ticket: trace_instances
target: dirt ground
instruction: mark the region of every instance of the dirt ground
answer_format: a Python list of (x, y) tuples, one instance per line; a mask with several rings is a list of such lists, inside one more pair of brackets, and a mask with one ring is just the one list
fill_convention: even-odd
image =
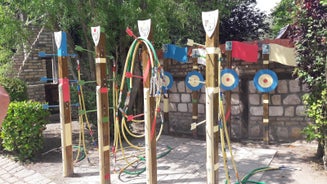
[[(318, 183), (316, 184), (327, 183), (327, 171), (324, 171), (322, 164), (315, 156), (317, 145), (316, 143), (308, 143), (304, 141), (298, 141), (290, 143), (276, 144), (265, 145), (261, 142), (248, 141), (246, 142), (232, 142), (233, 146), (257, 148), (275, 149), (277, 152), (269, 166), (277, 166), (275, 167), (285, 166), (285, 170), (270, 171), (263, 174), (262, 181), (264, 181), (268, 184), (273, 183), (295, 183), (308, 183)], [(27, 168), (34, 170), (44, 175), (56, 183), (66, 183), (62, 174), (62, 164), (60, 146), (61, 146), (60, 133), (60, 127), (59, 123), (53, 123), (48, 125), (44, 133), (45, 139), (45, 146), (42, 153), (39, 158), (38, 158), (31, 163), (26, 165)], [(78, 140), (78, 123), (76, 122), (72, 124), (74, 133), (73, 136), (74, 144), (77, 144)], [(89, 142), (90, 147), (89, 151), (97, 158), (96, 149)]]
[(291, 183), (298, 184), (303, 184), (307, 183), (314, 184), (318, 184), (327, 183), (327, 171), (324, 170), (321, 160), (316, 157), (317, 143), (315, 142), (309, 143), (305, 141), (297, 141), (295, 142), (279, 144), (264, 145), (252, 142), (244, 145), (252, 147), (257, 147), (278, 150), (270, 164), (271, 167), (286, 167), (282, 170), (270, 171), (264, 173), (260, 181), (264, 181), (268, 184), (287, 184)]

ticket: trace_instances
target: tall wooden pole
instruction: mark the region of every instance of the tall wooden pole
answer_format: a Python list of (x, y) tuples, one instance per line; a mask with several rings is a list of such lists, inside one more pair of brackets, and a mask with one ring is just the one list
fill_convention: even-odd
[(106, 73), (107, 64), (105, 50), (105, 34), (100, 31), (100, 26), (91, 28), (92, 34), (95, 44), (95, 50), (96, 56), (95, 60), (96, 70), (96, 84), (97, 84), (96, 88), (97, 110), (97, 115), (98, 137), (99, 164), (100, 172), (100, 184), (110, 184), (110, 133), (109, 112), (109, 108), (108, 87)]
[[(169, 95), (168, 90), (165, 95), (164, 93), (163, 104), (164, 108), (163, 108), (164, 128), (164, 133), (168, 134), (170, 133), (170, 129), (169, 114)], [(168, 62), (170, 63), (171, 59), (165, 59), (164, 62), (164, 70), (168, 68), (169, 65)], [(171, 80), (170, 82), (172, 82)]]
[[(192, 120), (193, 124), (196, 124), (198, 121), (198, 107), (199, 95), (199, 91), (192, 91)], [(198, 71), (198, 69), (197, 58), (192, 58), (193, 66), (193, 70)], [(198, 137), (198, 130), (195, 126), (195, 129), (192, 130), (193, 137), (196, 138)]]
[[(144, 91), (144, 113), (145, 135), (145, 139), (146, 171), (146, 178), (147, 184), (157, 184), (157, 169), (156, 148), (156, 132), (152, 133), (153, 129), (155, 132), (156, 121), (154, 116), (156, 111), (155, 106), (155, 97), (150, 95), (150, 81), (152, 74), (152, 70), (150, 64), (150, 60), (149, 55), (147, 49), (145, 45), (143, 45), (141, 54), (143, 70), (143, 77), (147, 77), (143, 79), (144, 85), (143, 83)], [(147, 35), (140, 32), (141, 37), (145, 38), (150, 40), (152, 38), (151, 29), (151, 21), (149, 26), (147, 20), (145, 21), (138, 21), (139, 29), (145, 31), (146, 27), (150, 30), (146, 30)], [(148, 25), (142, 28), (139, 26), (147, 24)]]
[[(227, 127), (229, 135), (231, 136), (231, 95), (232, 91), (230, 90), (226, 91), (225, 91), (226, 109), (227, 114), (229, 114), (230, 115), (226, 117)], [(226, 68), (231, 69), (232, 55), (232, 42), (230, 41), (228, 42), (226, 42), (226, 60), (227, 58)]]
[(67, 49), (67, 45), (66, 32), (59, 32), (55, 32), (55, 37), (56, 43), (58, 50), (57, 49), (58, 61), (58, 67), (59, 87), (58, 85), (59, 99), (60, 120), (61, 128), (61, 141), (62, 149), (63, 171), (63, 176), (73, 176), (73, 160), (72, 139), (72, 135), (71, 112), (70, 92), (69, 77), (67, 58), (68, 56)]
[[(269, 93), (264, 93), (263, 96), (263, 129), (264, 131), (263, 136), (263, 140), (265, 144), (269, 144)], [(262, 47), (263, 66), (264, 69), (268, 69), (269, 67), (269, 45), (267, 44), (263, 44)]]
[(218, 158), (219, 158), (218, 153), (219, 148), (218, 145), (219, 141), (218, 126), (218, 95), (219, 89), (218, 82), (219, 78), (218, 73), (218, 54), (220, 53), (219, 48), (219, 27), (218, 10), (210, 12), (202, 12), (202, 19), (203, 23), (206, 33), (206, 42), (205, 44), (207, 53), (206, 58), (206, 136), (207, 150), (206, 155), (207, 161), (206, 165), (207, 173), (207, 184), (218, 184), (219, 177), (218, 172), (219, 167)]

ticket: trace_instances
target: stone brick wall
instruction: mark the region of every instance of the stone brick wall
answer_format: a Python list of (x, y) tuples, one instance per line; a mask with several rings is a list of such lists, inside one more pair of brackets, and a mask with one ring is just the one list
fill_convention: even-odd
[(33, 85), (29, 84), (28, 87), (27, 91), (28, 95), (28, 99), (41, 102), (45, 102), (45, 95), (44, 84), (37, 84)]
[(45, 102), (45, 83), (40, 81), (40, 77), (47, 76), (47, 62), (51, 62), (51, 59), (47, 58), (39, 58), (38, 52), (43, 51), (47, 53), (53, 53), (53, 33), (45, 31), (39, 27), (31, 27), (32, 34), (30, 36), (29, 45), (26, 45), (26, 50), (19, 49), (15, 55), (13, 61), (14, 59), (14, 67), (17, 72), (17, 76), (26, 82), (28, 86), (28, 99), (32, 100)]
[[(189, 134), (192, 132), (190, 131), (192, 120), (192, 103), (191, 92), (186, 86), (184, 81), (178, 81), (174, 82), (173, 86), (169, 91), (169, 113), (170, 131), (173, 132), (185, 134)], [(204, 89), (203, 87), (203, 92), (200, 93), (199, 100), (198, 110), (199, 114), (199, 119), (200, 121), (204, 119), (205, 119), (205, 96)], [(201, 127), (199, 127), (200, 129), (200, 134), (201, 132)]]
[[(304, 104), (302, 102), (302, 97), (307, 91), (305, 86), (299, 84), (298, 80), (291, 79), (289, 80), (279, 80), (279, 84), (275, 91), (270, 92), (269, 111), (270, 139), (273, 140), (283, 141), (294, 140), (304, 138), (301, 134), (301, 130), (305, 127), (310, 120), (306, 117)], [(253, 83), (253, 81), (250, 81), (248, 86), (249, 90), (249, 96), (248, 94), (249, 102), (249, 138), (254, 139), (260, 139), (263, 133), (262, 124), (262, 117), (263, 113), (262, 102), (262, 94), (258, 93), (257, 92)]]
[[(300, 131), (311, 121), (305, 116), (305, 107), (302, 101), (302, 96), (309, 91), (291, 75), (294, 68), (275, 63), (269, 63), (269, 69), (275, 71), (279, 79), (278, 85), (276, 89), (270, 92), (269, 109), (269, 132), (270, 140), (275, 141), (290, 141), (304, 138)], [(257, 139), (262, 140), (263, 134), (263, 126), (262, 122), (263, 116), (263, 112), (262, 93), (258, 92), (255, 87), (253, 81), (253, 77), (258, 70), (263, 69), (261, 60), (257, 63), (249, 63), (238, 61), (232, 61), (232, 67), (238, 74), (240, 79), (239, 84), (232, 92), (231, 99), (231, 131), (233, 139)], [(183, 64), (173, 61), (165, 61), (165, 70), (172, 73), (174, 80), (173, 86), (169, 91), (169, 118), (170, 132), (177, 134), (185, 134), (192, 135), (191, 127), (192, 119), (192, 99), (191, 92), (186, 86), (184, 80), (188, 72), (192, 70), (192, 63)], [(198, 113), (198, 121), (205, 120), (205, 87), (203, 86), (199, 96)], [(205, 124), (199, 126), (197, 131), (199, 136), (205, 136)], [(202, 73), (205, 78), (205, 67), (202, 67)]]

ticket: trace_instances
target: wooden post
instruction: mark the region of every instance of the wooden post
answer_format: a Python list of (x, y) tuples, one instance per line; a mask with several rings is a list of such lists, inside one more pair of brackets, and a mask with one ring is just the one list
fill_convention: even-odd
[(167, 95), (164, 95), (163, 99), (164, 105), (164, 111), (163, 109), (164, 114), (163, 112), (164, 124), (165, 128), (164, 129), (165, 134), (169, 134), (170, 133), (170, 129), (169, 114), (169, 93), (165, 94)]
[(202, 20), (206, 34), (206, 66), (206, 139), (207, 151), (206, 156), (207, 160), (206, 164), (207, 176), (207, 184), (217, 184), (219, 179), (218, 171), (219, 167), (218, 158), (219, 158), (218, 153), (219, 148), (218, 145), (219, 141), (218, 126), (218, 95), (219, 89), (218, 82), (219, 78), (218, 73), (218, 54), (220, 53), (219, 46), (219, 27), (218, 10), (208, 12), (202, 12)]
[[(230, 90), (226, 91), (225, 92), (226, 107), (226, 111), (229, 115), (226, 120), (228, 132), (231, 137), (231, 96), (232, 91)], [(226, 43), (226, 57), (227, 61), (226, 64), (226, 68), (231, 69), (232, 55), (232, 47), (230, 47), (232, 43), (231, 41), (227, 42)]]
[(60, 32), (54, 32), (56, 44), (58, 49), (57, 51), (58, 59), (58, 67), (59, 87), (58, 85), (59, 99), (60, 120), (61, 126), (61, 141), (62, 149), (63, 171), (63, 176), (73, 176), (73, 161), (72, 138), (72, 134), (71, 113), (70, 90), (69, 80), (69, 76), (67, 58), (68, 57), (67, 50), (67, 41), (65, 32), (60, 31)]
[[(146, 170), (146, 184), (157, 184), (157, 170), (156, 147), (156, 136), (155, 131), (152, 135), (151, 129), (156, 123), (154, 115), (156, 110), (155, 107), (155, 97), (150, 95), (150, 81), (152, 74), (150, 64), (149, 55), (146, 46), (142, 44), (142, 52), (141, 54), (143, 70), (143, 77), (148, 77), (143, 79), (144, 85), (143, 83), (144, 89), (144, 114), (145, 134), (145, 138)], [(138, 21), (139, 30), (141, 37), (145, 38), (150, 40), (152, 38), (151, 29), (151, 19), (142, 21)], [(140, 31), (145, 31), (145, 33)], [(149, 72), (147, 70), (150, 68)], [(147, 75), (144, 74), (147, 73)]]
[[(192, 121), (195, 125), (198, 121), (198, 107), (199, 95), (199, 91), (192, 91)], [(198, 71), (198, 69), (197, 58), (192, 58), (193, 66), (193, 70)], [(193, 137), (196, 138), (198, 137), (198, 130), (195, 126), (195, 129), (192, 130)]]
[(96, 84), (97, 84), (96, 88), (97, 110), (97, 115), (98, 137), (99, 164), (100, 174), (100, 184), (110, 184), (110, 131), (109, 112), (109, 108), (108, 87), (106, 73), (107, 65), (105, 50), (105, 34), (100, 31), (100, 26), (96, 27), (91, 27), (92, 35), (93, 39), (95, 43), (95, 50), (96, 56), (95, 60), (96, 70)]
[[(262, 97), (263, 101), (263, 129), (264, 131), (263, 136), (263, 140), (265, 144), (269, 144), (269, 93), (263, 93)], [(262, 47), (263, 68), (264, 69), (268, 69), (269, 67), (269, 45), (267, 44), (263, 44)]]
[[(163, 112), (164, 124), (164, 132), (165, 134), (169, 134), (170, 133), (170, 129), (169, 114), (169, 95), (168, 90), (167, 92), (164, 96), (163, 101), (163, 106), (164, 106), (163, 110), (164, 114)], [(171, 59), (165, 59), (164, 62), (164, 70), (166, 70), (167, 69), (169, 65), (168, 63), (169, 61), (169, 64)]]

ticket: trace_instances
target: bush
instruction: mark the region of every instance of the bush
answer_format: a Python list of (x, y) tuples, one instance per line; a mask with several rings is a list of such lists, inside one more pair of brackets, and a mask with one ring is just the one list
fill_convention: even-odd
[(11, 102), (8, 109), (8, 113), (2, 125), (1, 137), (2, 139), (2, 145), (4, 149), (15, 154), (21, 162), (31, 158), (39, 151), (43, 148), (43, 135), (42, 133), (45, 128), (45, 126), (48, 122), (47, 118), (50, 113), (42, 108), (42, 104), (38, 102), (28, 101), (23, 101), (21, 102)]
[(324, 151), (322, 146), (327, 145), (327, 113), (326, 115), (327, 109), (326, 111), (327, 103), (327, 89), (323, 89), (321, 93), (318, 91), (314, 91), (309, 94), (304, 95), (303, 97), (304, 103), (307, 107), (307, 115), (315, 121), (314, 123), (308, 125), (302, 132), (306, 135), (306, 139), (309, 141), (317, 140), (319, 144), (318, 147), (320, 146), (322, 147), (317, 150), (317, 156), (320, 157), (324, 156)]
[(9, 94), (10, 96), (11, 101), (22, 101), (27, 100), (27, 86), (25, 82), (18, 78), (0, 77), (0, 85), (4, 87)]

